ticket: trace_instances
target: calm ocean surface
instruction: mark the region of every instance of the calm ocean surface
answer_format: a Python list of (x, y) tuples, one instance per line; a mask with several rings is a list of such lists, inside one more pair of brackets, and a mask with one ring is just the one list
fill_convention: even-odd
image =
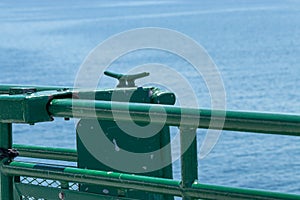
[[(53, 0), (49, 1), (31, 0), (26, 1), (20, 0), (13, 1), (3, 0), (0, 5), (0, 84), (59, 85), (72, 87), (80, 65), (91, 50), (101, 42), (113, 35), (133, 28), (150, 27), (162, 27), (176, 30), (189, 36), (202, 45), (208, 52), (218, 67), (223, 79), (227, 98), (227, 108), (231, 110), (246, 110), (300, 113), (300, 1), (294, 0), (285, 1), (273, 0), (233, 0), (155, 1), (71, 1)], [(224, 131), (212, 152), (205, 158), (199, 161), (199, 181), (206, 183), (264, 189), (300, 194), (300, 138)], [(34, 125), (14, 125), (14, 142), (38, 145), (47, 145), (71, 148), (75, 148), (75, 139), (74, 124), (72, 120), (66, 122), (61, 119), (56, 119), (55, 123), (45, 123)], [(150, 56), (141, 55), (134, 59), (124, 59), (115, 65), (114, 71), (124, 72), (130, 67), (149, 62), (165, 63), (178, 69), (181, 62), (172, 56), (155, 57), (150, 51)], [(209, 107), (210, 98), (207, 92), (201, 90), (201, 86), (192, 72), (184, 71), (185, 75), (194, 87), (200, 89), (196, 92), (202, 107)], [(113, 87), (115, 82), (108, 78), (100, 87)], [(174, 166), (174, 178), (179, 178), (179, 166), (177, 161)], [(199, 144), (203, 138), (203, 130), (199, 130)]]

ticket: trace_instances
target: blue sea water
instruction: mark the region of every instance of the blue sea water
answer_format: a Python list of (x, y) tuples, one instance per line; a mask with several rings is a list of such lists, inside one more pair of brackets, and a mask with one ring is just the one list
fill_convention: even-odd
[[(16, 0), (12, 1), (2, 0), (0, 6), (0, 84), (59, 85), (72, 87), (78, 70), (84, 59), (94, 47), (112, 35), (134, 28), (151, 27), (169, 28), (183, 33), (194, 39), (205, 48), (218, 67), (221, 74), (226, 92), (227, 110), (248, 110), (278, 112), (300, 113), (300, 9), (300, 1), (294, 0), (221, 0), (211, 1), (207, 0), (181, 1), (165, 0), (95, 1), (82, 1), (54, 0), (50, 1), (30, 0), (26, 1)], [(300, 194), (300, 139), (293, 137), (223, 131), (218, 143), (210, 154), (199, 162), (199, 182), (262, 189)], [(33, 126), (14, 125), (14, 143), (20, 143), (75, 148), (74, 122), (56, 119), (54, 123), (44, 123)], [(134, 65), (150, 62), (163, 62), (178, 68), (181, 61), (169, 55), (158, 57), (139, 55), (137, 59), (123, 59), (113, 68), (122, 72)], [(210, 96), (200, 89), (203, 85), (189, 70), (184, 73), (194, 87), (199, 89), (196, 95), (204, 107), (210, 106)], [(174, 166), (174, 178), (179, 178), (180, 174), (178, 161)], [(115, 82), (108, 79), (100, 87), (114, 86)], [(199, 144), (203, 138), (203, 131), (199, 130)]]

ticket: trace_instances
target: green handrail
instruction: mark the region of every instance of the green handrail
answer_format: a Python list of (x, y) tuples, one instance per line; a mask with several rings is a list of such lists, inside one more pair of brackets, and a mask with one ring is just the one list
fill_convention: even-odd
[(20, 156), (25, 157), (37, 158), (55, 160), (68, 161), (73, 162), (77, 162), (77, 151), (74, 149), (60, 148), (48, 147), (34, 146), (17, 144), (13, 144), (13, 148), (17, 149), (20, 155)]
[[(71, 96), (52, 96), (48, 98), (47, 94), (41, 100), (36, 98), (36, 102), (43, 101), (38, 109), (44, 109), (43, 113), (48, 117), (48, 114), (54, 117), (97, 118), (104, 120), (116, 120), (131, 121), (149, 123), (161, 123), (172, 126), (180, 126), (182, 143), (188, 136), (195, 137), (197, 128), (221, 129), (225, 130), (262, 133), (283, 135), (300, 136), (300, 115), (241, 111), (227, 111), (189, 108), (185, 108), (173, 106), (136, 103), (127, 103), (95, 100), (69, 99)], [(202, 184), (197, 182), (197, 178), (196, 139), (190, 147), (181, 157), (182, 167), (182, 181), (168, 179), (94, 170), (38, 164), (17, 161), (5, 162), (5, 158), (0, 164), (0, 169), (1, 173), (0, 182), (0, 197), (3, 199), (11, 199), (13, 195), (12, 190), (14, 181), (11, 177), (25, 176), (48, 179), (58, 180), (64, 182), (72, 182), (90, 184), (96, 184), (105, 186), (139, 190), (177, 196), (181, 196), (185, 199), (197, 198), (206, 199), (300, 199), (300, 195), (296, 195), (250, 189), (210, 185)], [(23, 100), (25, 109), (20, 111), (16, 109), (14, 110), (19, 112), (10, 120), (6, 121), (4, 114), (2, 123), (0, 123), (0, 147), (5, 149), (13, 147), (18, 149), (20, 156), (24, 157), (61, 160), (73, 162), (77, 162), (77, 151), (63, 148), (41, 147), (11, 144), (12, 136), (11, 123), (20, 122), (27, 123), (33, 120), (24, 120), (18, 121), (19, 117), (24, 115), (29, 108), (25, 106), (28, 99)], [(16, 100), (15, 95), (7, 95), (13, 86), (0, 86), (0, 94), (3, 94), (4, 103)], [(64, 88), (56, 87), (45, 87), (35, 87), (36, 91), (53, 90), (64, 90)], [(39, 122), (44, 120), (44, 116), (33, 121)], [(19, 187), (22, 183), (15, 182)], [(35, 101), (31, 104), (36, 107)], [(35, 114), (35, 110), (30, 114)]]
[[(150, 118), (149, 111), (151, 111), (151, 123), (161, 123), (162, 116), (166, 117), (165, 125), (176, 126), (189, 126), (201, 128), (220, 129), (227, 130), (248, 132), (267, 133), (283, 135), (300, 136), (300, 116), (291, 114), (279, 114), (258, 112), (236, 111), (226, 111), (203, 109), (184, 108), (180, 107), (164, 105), (159, 105), (136, 103), (130, 103), (99, 101), (71, 99), (53, 99), (49, 105), (49, 112), (55, 117), (66, 117), (89, 118), (93, 118), (97, 117), (103, 120), (132, 120), (138, 122), (143, 122), (150, 123)], [(129, 111), (131, 118), (128, 118), (128, 111)], [(181, 121), (182, 117), (185, 120)]]
[(191, 188), (181, 188), (181, 182), (177, 180), (144, 176), (121, 173), (109, 172), (104, 171), (83, 169), (68, 167), (60, 167), (56, 166), (35, 164), (34, 163), (18, 162), (14, 161), (9, 164), (1, 164), (1, 171), (8, 175), (36, 177), (48, 179), (52, 179), (64, 181), (83, 183), (94, 184), (123, 188), (133, 188), (133, 189), (166, 194), (177, 196), (181, 196), (183, 193), (193, 198), (214, 199), (252, 199), (263, 200), (270, 199), (277, 200), (281, 199), (292, 200), (296, 200), (300, 199), (300, 195), (285, 194), (260, 190), (238, 188), (200, 184), (196, 182), (193, 183)]

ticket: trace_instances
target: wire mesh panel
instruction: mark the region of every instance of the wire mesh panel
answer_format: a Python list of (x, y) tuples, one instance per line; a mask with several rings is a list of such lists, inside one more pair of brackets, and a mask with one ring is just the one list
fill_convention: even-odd
[(74, 183), (70, 182), (69, 185), (69, 190), (79, 191), (79, 184), (78, 183)]
[(29, 184), (42, 186), (58, 188), (61, 188), (61, 183), (59, 181), (53, 180), (48, 180), (39, 178), (27, 177), (20, 177), (20, 182), (25, 184)]
[(79, 190), (79, 185), (80, 184), (71, 182), (67, 183), (67, 188), (64, 188), (62, 182), (56, 180), (46, 179), (30, 177), (22, 177), (24, 176), (20, 177), (20, 183), (26, 184), (30, 184), (35, 185), (49, 187), (58, 188), (62, 188), (77, 191)]
[(132, 198), (118, 197), (113, 197), (109, 195), (104, 195), (83, 191), (85, 192), (79, 190), (80, 184), (78, 183), (45, 179), (30, 177), (15, 177), (14, 190), (14, 200), (52, 200), (56, 199), (61, 200), (71, 199), (97, 200), (101, 199), (102, 200), (114, 200), (112, 199), (121, 200), (133, 200)]
[(22, 195), (21, 198), (21, 200), (47, 200), (44, 198), (38, 198), (27, 196)]
[[(79, 191), (79, 185), (78, 183), (68, 182), (63, 182), (55, 180), (38, 178), (32, 177), (28, 177), (22, 176), (17, 179), (19, 183), (29, 185), (36, 186), (40, 186), (49, 188), (62, 189), (67, 189), (73, 191)], [(41, 195), (43, 196), (38, 195), (38, 196), (19, 193), (20, 199), (23, 200), (47, 200), (47, 194)]]

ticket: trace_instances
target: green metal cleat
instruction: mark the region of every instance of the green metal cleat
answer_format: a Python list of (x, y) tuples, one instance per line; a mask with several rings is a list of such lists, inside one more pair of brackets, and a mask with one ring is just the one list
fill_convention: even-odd
[(135, 82), (136, 79), (142, 78), (150, 75), (150, 73), (146, 72), (139, 73), (137, 74), (127, 75), (115, 73), (107, 71), (105, 71), (104, 74), (110, 77), (115, 78), (119, 80), (119, 84), (116, 86), (120, 88), (129, 87), (136, 87)]

